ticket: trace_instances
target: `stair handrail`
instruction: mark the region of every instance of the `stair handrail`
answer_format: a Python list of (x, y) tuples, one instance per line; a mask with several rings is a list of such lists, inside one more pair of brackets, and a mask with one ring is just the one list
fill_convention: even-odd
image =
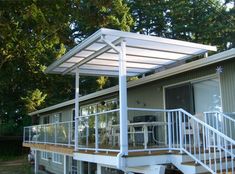
[[(235, 126), (235, 119), (227, 115), (222, 112), (218, 111), (206, 111), (208, 112), (204, 112), (205, 121), (207, 124), (211, 124), (209, 122), (211, 121), (212, 123), (212, 127), (214, 127), (218, 130), (219, 130), (223, 133), (230, 137), (230, 138), (235, 139), (235, 135), (233, 130)], [(213, 116), (215, 119), (215, 121), (211, 120), (214, 118), (207, 117), (209, 116)], [(219, 122), (219, 118), (217, 117), (221, 117), (221, 122)]]
[(233, 122), (235, 122), (235, 119), (234, 119), (231, 117), (222, 112), (218, 111), (207, 111), (202, 113), (207, 114), (217, 113), (220, 114), (224, 117), (232, 121)]
[[(203, 138), (204, 139), (200, 140), (201, 139), (199, 131), (198, 132), (194, 131), (195, 134), (193, 134), (194, 142), (193, 148), (187, 146), (186, 141), (186, 140), (182, 141), (182, 135), (179, 137), (181, 138), (180, 143), (182, 143), (180, 146), (182, 151), (186, 153), (188, 155), (195, 160), (195, 162), (200, 164), (206, 168), (209, 171), (214, 174), (218, 172), (219, 170), (221, 174), (222, 173), (223, 167), (223, 157), (225, 162), (225, 169), (227, 174), (228, 172), (228, 168), (231, 167), (232, 169), (232, 173), (234, 174), (234, 163), (235, 153), (233, 150), (234, 145), (235, 147), (235, 142), (234, 140), (203, 121), (197, 118), (183, 109), (179, 109), (181, 119), (182, 121), (184, 116), (184, 122), (186, 121), (185, 116), (193, 120), (193, 124), (194, 126), (196, 122), (196, 127), (199, 128), (199, 123), (202, 128), (203, 134)], [(182, 129), (178, 132), (183, 132), (184, 127), (180, 126), (179, 129)], [(195, 143), (195, 139), (197, 139), (198, 146), (196, 147)], [(201, 146), (200, 141), (202, 141), (202, 148)], [(209, 146), (205, 145), (209, 142)], [(218, 157), (217, 157), (216, 153), (219, 153)], [(208, 161), (207, 159), (207, 154), (209, 159)], [(190, 140), (190, 135), (189, 138)], [(213, 151), (214, 153), (211, 152)]]
[(221, 136), (224, 136), (225, 139), (232, 142), (234, 144), (235, 144), (235, 140), (234, 140), (226, 135), (225, 135), (216, 129), (202, 121), (186, 111), (184, 109), (180, 108), (179, 111), (181, 111), (181, 112), (186, 114), (187, 115), (191, 118), (198, 122), (199, 123), (207, 127), (211, 130), (215, 132)]

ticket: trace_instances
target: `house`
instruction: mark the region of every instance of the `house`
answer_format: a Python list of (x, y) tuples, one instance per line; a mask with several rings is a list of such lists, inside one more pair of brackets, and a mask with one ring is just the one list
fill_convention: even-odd
[[(31, 116), (37, 116), (40, 124), (24, 128), (24, 141), (23, 146), (29, 147), (34, 151), (35, 165), (35, 173), (42, 171), (48, 171), (52, 173), (91, 174), (132, 173), (161, 174), (168, 170), (172, 170), (184, 173), (234, 173), (235, 137), (234, 132), (235, 122), (233, 115), (235, 104), (235, 48), (208, 57), (208, 52), (215, 51), (217, 47), (193, 43), (107, 29), (100, 29), (47, 68), (46, 73), (69, 74), (76, 76), (76, 86), (75, 99), (30, 113)], [(119, 85), (83, 96), (79, 96), (79, 78), (83, 75), (102, 75), (119, 77)], [(139, 79), (127, 82), (127, 77), (138, 76)], [(192, 61), (192, 57), (202, 57), (203, 58)], [(152, 72), (149, 76), (144, 74)]]

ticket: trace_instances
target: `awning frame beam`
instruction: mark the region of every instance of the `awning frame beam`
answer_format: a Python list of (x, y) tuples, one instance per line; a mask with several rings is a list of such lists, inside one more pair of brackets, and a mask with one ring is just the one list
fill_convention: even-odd
[[(89, 56), (85, 59), (82, 60), (66, 70), (62, 73), (64, 75), (71, 71), (77, 67), (79, 67), (83, 65), (84, 64), (85, 64), (90, 61), (96, 57), (97, 57), (103, 53), (111, 49), (112, 48), (110, 44), (109, 46), (108, 43), (106, 46), (99, 50), (95, 52)], [(115, 40), (112, 43), (112, 45), (116, 45), (120, 43), (123, 39), (124, 38), (119, 38)], [(99, 38), (102, 39), (102, 37)]]

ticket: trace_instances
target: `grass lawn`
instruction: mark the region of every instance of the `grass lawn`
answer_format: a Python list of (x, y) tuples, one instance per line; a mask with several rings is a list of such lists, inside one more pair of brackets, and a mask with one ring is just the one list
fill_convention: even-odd
[(27, 162), (27, 157), (25, 156), (19, 156), (21, 157), (1, 158), (0, 161), (0, 173), (3, 174), (33, 174), (32, 166)]

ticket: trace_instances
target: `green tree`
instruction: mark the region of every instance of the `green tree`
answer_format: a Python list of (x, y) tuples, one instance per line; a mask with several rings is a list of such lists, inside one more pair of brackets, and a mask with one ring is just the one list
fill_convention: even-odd
[[(132, 22), (132, 18), (128, 13), (128, 8), (121, 0), (115, 1), (89, 1), (71, 0), (67, 1), (63, 0), (54, 0), (50, 1), (44, 0), (39, 0), (27, 1), (29, 0), (14, 1), (0, 0), (0, 119), (17, 127), (23, 125), (27, 119), (27, 112), (70, 99), (74, 98), (74, 78), (70, 76), (64, 77), (60, 75), (45, 75), (44, 72), (47, 66), (60, 57), (67, 51), (86, 37), (92, 32), (101, 27), (110, 27), (124, 30), (128, 30)], [(86, 78), (82, 77), (81, 85), (84, 90), (80, 90), (84, 93), (89, 93), (98, 89), (98, 84), (91, 78)], [(88, 17), (86, 12), (90, 8)], [(93, 83), (90, 84), (91, 79)], [(92, 9), (96, 9), (94, 12)], [(93, 26), (95, 20), (95, 25)]]
[(132, 29), (132, 31), (137, 32), (159, 36), (190, 41), (207, 44), (216, 45), (218, 46), (219, 50), (224, 50), (234, 46), (234, 39), (235, 27), (234, 14), (233, 10), (227, 10), (225, 6), (218, 0), (151, 0), (127, 0), (128, 5), (129, 4), (134, 21), (136, 21), (135, 25)]
[(146, 1), (140, 0), (128, 0), (127, 2), (131, 10), (132, 16), (134, 19), (135, 23), (133, 28), (131, 29), (135, 32), (138, 32), (142, 34), (150, 35), (154, 35), (158, 36), (165, 37), (165, 33), (167, 32), (167, 19), (165, 16), (165, 14), (167, 10), (166, 6), (166, 2), (162, 0), (144, 0)]
[[(42, 1), (0, 1), (0, 59), (0, 119), (7, 123), (10, 122), (14, 122), (13, 126), (19, 126), (23, 124), (27, 112), (29, 108), (34, 109), (38, 108), (44, 102), (46, 95), (50, 97), (54, 95), (48, 91), (54, 91), (61, 88), (58, 86), (52, 90), (53, 86), (48, 85), (50, 80), (54, 84), (62, 81), (65, 83), (71, 83), (71, 79), (66, 79), (55, 77), (45, 76), (44, 71), (47, 65), (65, 52), (65, 46), (61, 40), (64, 33), (59, 35), (55, 32), (60, 28), (64, 28), (69, 27), (66, 17), (62, 18), (62, 11), (58, 15), (59, 9), (52, 4), (45, 5)], [(57, 95), (56, 100), (63, 99), (61, 96)], [(42, 95), (39, 95), (35, 98), (36, 93)], [(66, 33), (68, 38), (70, 33)], [(58, 2), (62, 5), (62, 1)], [(69, 92), (67, 96), (71, 95)]]

